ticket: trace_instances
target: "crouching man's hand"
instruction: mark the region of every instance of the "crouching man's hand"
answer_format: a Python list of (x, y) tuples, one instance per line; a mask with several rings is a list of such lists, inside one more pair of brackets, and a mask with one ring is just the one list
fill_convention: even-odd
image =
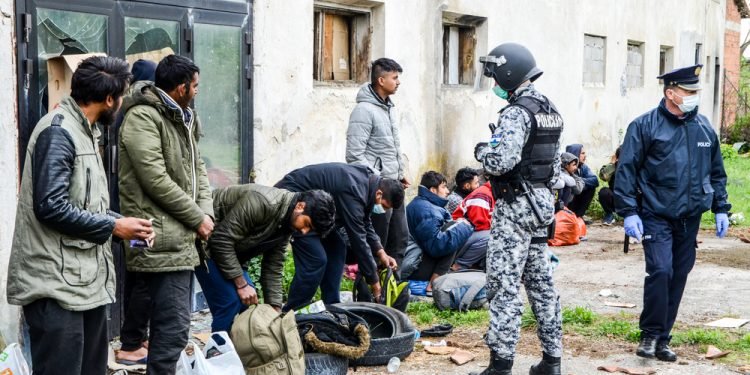
[(258, 304), (258, 298), (257, 293), (254, 287), (248, 283), (242, 276), (235, 279), (235, 285), (237, 293), (241, 301), (245, 305), (251, 305)]
[(398, 266), (396, 260), (392, 257), (388, 255), (387, 254), (384, 249), (381, 249), (377, 254), (379, 264), (383, 267), (392, 268), (390, 269), (396, 270)]

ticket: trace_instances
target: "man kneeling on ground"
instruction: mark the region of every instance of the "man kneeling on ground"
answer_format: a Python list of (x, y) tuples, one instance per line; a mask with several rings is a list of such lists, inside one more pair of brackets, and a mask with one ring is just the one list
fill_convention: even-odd
[(245, 184), (213, 190), (214, 212), (217, 224), (208, 244), (209, 259), (195, 269), (195, 274), (202, 288), (213, 317), (212, 331), (230, 331), (235, 316), (245, 310), (248, 305), (259, 303), (255, 287), (247, 272), (247, 263), (252, 258), (262, 255), (261, 278), (265, 303), (280, 311), (282, 306), (282, 276), (287, 246), (293, 232), (304, 234), (314, 231), (324, 236), (334, 227), (335, 205), (331, 195), (321, 190), (314, 190), (296, 193), (281, 189), (253, 184)]
[[(418, 195), (406, 208), (409, 231), (411, 236), (422, 251), (421, 262), (407, 255), (402, 268), (402, 278), (411, 280), (430, 281), (427, 290), (428, 296), (432, 290), (432, 281), (438, 277), (448, 272), (452, 264), (457, 251), (462, 248), (474, 231), (473, 226), (464, 218), (452, 223), (450, 214), (443, 208), (447, 202), (446, 198), (449, 192), (446, 178), (438, 172), (430, 171), (423, 175), (420, 183)], [(418, 266), (407, 263), (418, 261)]]

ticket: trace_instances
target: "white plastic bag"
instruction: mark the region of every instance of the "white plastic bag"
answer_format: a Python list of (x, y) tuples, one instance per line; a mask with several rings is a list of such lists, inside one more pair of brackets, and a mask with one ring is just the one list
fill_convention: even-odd
[(6, 347), (4, 351), (0, 355), (0, 375), (31, 375), (28, 365), (18, 344), (13, 343)]
[[(222, 331), (213, 333), (205, 346), (203, 351), (200, 351), (198, 345), (191, 341), (189, 344), (193, 348), (191, 356), (184, 349), (177, 364), (177, 375), (245, 375), (244, 367), (227, 333)], [(222, 354), (206, 358), (206, 355), (210, 351), (217, 351)]]

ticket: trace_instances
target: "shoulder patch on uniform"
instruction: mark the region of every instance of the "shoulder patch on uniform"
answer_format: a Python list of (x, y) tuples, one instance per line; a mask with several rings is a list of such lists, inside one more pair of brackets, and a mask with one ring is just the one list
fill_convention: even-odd
[(496, 133), (492, 135), (490, 140), (488, 143), (489, 146), (493, 148), (497, 147), (500, 143), (501, 135)]
[(52, 123), (51, 121), (51, 126), (61, 126), (64, 119), (64, 116), (61, 114), (56, 114), (53, 118)]

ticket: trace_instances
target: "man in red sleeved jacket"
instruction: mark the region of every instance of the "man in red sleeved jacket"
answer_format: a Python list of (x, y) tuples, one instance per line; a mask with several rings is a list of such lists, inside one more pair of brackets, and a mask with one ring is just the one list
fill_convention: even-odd
[(452, 214), (452, 218), (456, 220), (460, 218), (466, 218), (475, 228), (475, 232), (490, 230), (491, 214), (495, 201), (491, 192), (490, 182), (487, 182), (472, 192), (463, 200)]

